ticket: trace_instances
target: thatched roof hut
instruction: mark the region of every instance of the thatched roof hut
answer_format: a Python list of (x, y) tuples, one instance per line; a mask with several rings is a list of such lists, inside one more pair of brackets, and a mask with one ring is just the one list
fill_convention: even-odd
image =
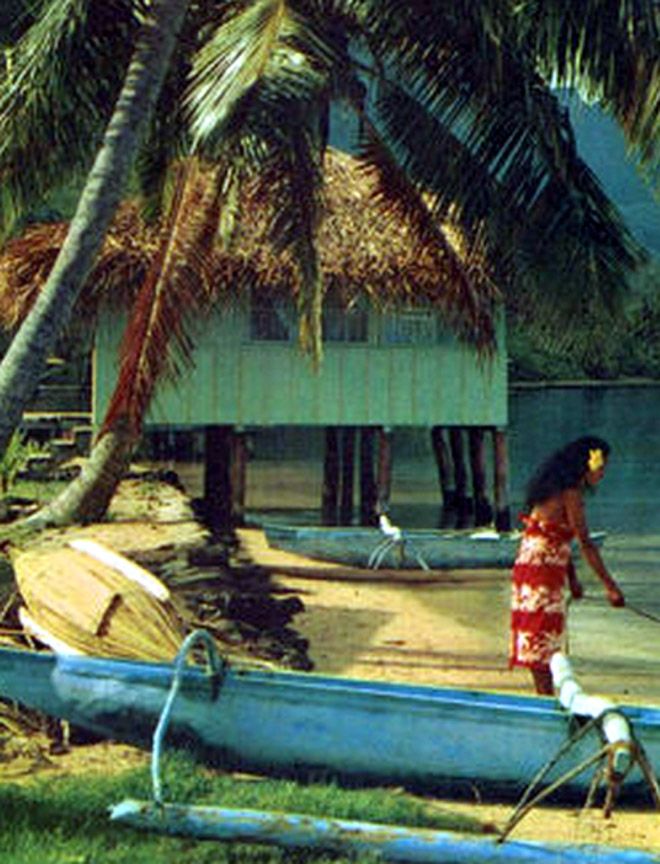
[[(447, 248), (423, 238), (423, 230), (411, 220), (382, 206), (376, 181), (353, 157), (331, 150), (326, 155), (324, 215), (318, 230), (318, 249), (325, 290), (334, 292), (347, 305), (364, 294), (376, 305), (406, 306), (411, 304), (437, 306), (461, 336), (480, 345), (489, 344), (493, 335), (492, 312), (497, 293), (484, 268), (482, 256), (465, 254), (454, 231), (444, 231), (449, 240)], [(143, 278), (158, 247), (159, 227), (146, 224), (134, 203), (128, 202), (119, 209), (80, 299), (78, 312), (94, 313), (101, 299), (112, 295), (113, 303), (128, 303)], [(286, 254), (276, 254), (265, 236), (264, 204), (247, 195), (243, 201), (241, 222), (231, 249), (218, 249), (213, 260), (213, 275), (220, 297), (233, 298), (248, 285), (253, 289), (296, 292), (295, 266)], [(9, 241), (0, 255), (0, 325), (11, 330), (23, 319), (44, 284), (66, 235), (67, 223), (48, 223), (29, 226), (22, 235)]]

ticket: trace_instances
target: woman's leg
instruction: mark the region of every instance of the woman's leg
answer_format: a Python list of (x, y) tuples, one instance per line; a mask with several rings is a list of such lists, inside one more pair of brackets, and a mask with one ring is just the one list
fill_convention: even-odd
[(551, 671), (548, 667), (543, 668), (533, 668), (530, 670), (532, 674), (537, 695), (554, 695), (554, 689)]

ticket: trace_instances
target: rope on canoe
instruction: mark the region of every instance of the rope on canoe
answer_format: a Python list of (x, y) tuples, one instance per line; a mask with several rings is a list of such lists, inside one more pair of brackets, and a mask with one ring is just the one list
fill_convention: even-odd
[(217, 650), (216, 644), (210, 634), (204, 630), (195, 630), (187, 636), (183, 642), (174, 662), (174, 673), (172, 683), (166, 700), (160, 715), (153, 737), (151, 768), (153, 795), (155, 803), (159, 805), (163, 804), (162, 787), (160, 772), (160, 762), (164, 739), (174, 703), (182, 683), (186, 660), (196, 645), (200, 643), (204, 646), (207, 662), (207, 669), (210, 675), (219, 680), (222, 673), (224, 664)]

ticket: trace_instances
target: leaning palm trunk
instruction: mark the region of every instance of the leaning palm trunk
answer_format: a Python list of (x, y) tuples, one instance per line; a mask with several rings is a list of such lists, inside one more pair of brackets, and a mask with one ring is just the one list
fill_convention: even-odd
[[(169, 371), (174, 372), (168, 361), (173, 342), (185, 348), (186, 343), (182, 311), (196, 309), (201, 313), (212, 296), (212, 272), (208, 267), (221, 205), (224, 172), (218, 167), (205, 176), (196, 160), (191, 160), (180, 174), (169, 215), (167, 230), (138, 295), (123, 338), (119, 376), (100, 434), (81, 475), (45, 508), (29, 518), (28, 523), (35, 527), (97, 521), (102, 519), (129, 463), (133, 450), (141, 435), (142, 422), (158, 382)], [(194, 260), (197, 265), (193, 273), (179, 266), (180, 260)]]
[(71, 310), (84, 284), (117, 206), (140, 142), (140, 137), (151, 114), (167, 70), (178, 32), (188, 5), (188, 0), (154, 0), (127, 72), (126, 79), (100, 149), (88, 178), (67, 236), (44, 289), (30, 314), (18, 332), (0, 366), (0, 454), (4, 453), (28, 403), (36, 388), (47, 358), (69, 321)]
[(127, 423), (115, 422), (114, 426), (97, 441), (79, 476), (73, 481), (52, 501), (48, 505), (26, 520), (26, 524), (36, 528), (69, 524), (73, 522), (86, 523), (100, 521), (105, 514), (118, 485), (130, 462), (131, 456), (139, 439)]

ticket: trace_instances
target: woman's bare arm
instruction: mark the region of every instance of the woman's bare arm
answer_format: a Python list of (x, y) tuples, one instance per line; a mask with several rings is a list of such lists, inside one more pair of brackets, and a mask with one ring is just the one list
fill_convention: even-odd
[(604, 585), (610, 604), (614, 606), (623, 606), (625, 602), (624, 596), (614, 579), (610, 575), (603, 561), (598, 548), (593, 542), (590, 536), (586, 519), (581, 491), (574, 489), (570, 489), (562, 493), (567, 520), (575, 535), (582, 555), (587, 563), (600, 579)]

